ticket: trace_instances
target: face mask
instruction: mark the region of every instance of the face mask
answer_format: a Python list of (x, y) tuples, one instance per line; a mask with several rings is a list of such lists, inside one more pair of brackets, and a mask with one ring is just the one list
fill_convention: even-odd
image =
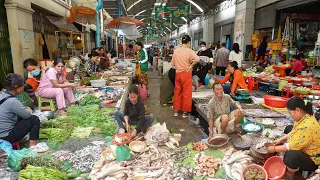
[(29, 73), (33, 76), (38, 76), (40, 73), (40, 69), (39, 68), (35, 70)]
[(203, 51), (207, 50), (206, 49), (206, 47), (201, 47), (200, 49)]

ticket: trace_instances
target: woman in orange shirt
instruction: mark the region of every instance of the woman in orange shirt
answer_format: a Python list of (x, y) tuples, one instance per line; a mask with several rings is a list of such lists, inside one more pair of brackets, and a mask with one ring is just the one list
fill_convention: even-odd
[(229, 63), (227, 68), (229, 73), (223, 78), (225, 79), (220, 79), (216, 77), (214, 77), (215, 81), (217, 81), (223, 84), (227, 82), (228, 81), (230, 81), (231, 85), (231, 90), (230, 95), (233, 96), (235, 95), (235, 90), (236, 92), (237, 87), (239, 87), (242, 89), (248, 89), (241, 71), (239, 70), (238, 69), (238, 63), (235, 61)]

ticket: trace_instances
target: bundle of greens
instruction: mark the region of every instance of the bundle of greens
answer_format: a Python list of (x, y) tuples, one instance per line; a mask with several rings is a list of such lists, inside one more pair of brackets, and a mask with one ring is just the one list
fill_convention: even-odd
[(105, 136), (110, 136), (115, 134), (117, 129), (117, 125), (113, 118), (114, 117), (112, 117), (108, 115), (113, 114), (114, 110), (110, 108), (106, 108), (99, 110), (98, 111), (96, 106), (91, 105), (91, 106), (78, 107), (76, 106), (71, 107), (67, 108), (68, 116), (64, 118), (71, 119), (75, 121), (78, 126), (85, 127), (94, 127), (94, 132), (100, 134), (107, 135)]
[(89, 94), (85, 96), (80, 100), (80, 104), (81, 106), (92, 105), (96, 105), (100, 106), (101, 102), (100, 103), (99, 97), (98, 99), (95, 95), (91, 94)]
[(31, 165), (27, 165), (26, 169), (20, 171), (20, 175), (18, 180), (43, 180), (47, 179), (54, 180), (66, 180), (68, 179), (66, 174), (57, 170), (49, 168), (37, 167)]
[(57, 128), (48, 128), (44, 129), (40, 129), (40, 135), (39, 133), (40, 139), (48, 139), (49, 141), (58, 142), (62, 142), (66, 140), (70, 135), (72, 131), (71, 132), (65, 129)]
[(40, 156), (37, 156), (33, 157), (25, 157), (21, 160), (20, 165), (21, 169), (24, 169), (28, 166), (26, 165), (30, 165), (39, 167), (43, 167), (47, 168), (56, 169), (60, 171), (64, 171), (65, 167), (61, 165), (62, 163), (62, 162), (54, 160), (51, 158)]

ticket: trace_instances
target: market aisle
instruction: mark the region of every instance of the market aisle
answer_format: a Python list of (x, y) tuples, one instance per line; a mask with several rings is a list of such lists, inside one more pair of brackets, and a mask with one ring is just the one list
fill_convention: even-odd
[(149, 71), (148, 73), (149, 81), (149, 90), (150, 96), (147, 101), (146, 103), (150, 110), (153, 115), (158, 118), (160, 123), (166, 122), (168, 130), (173, 130), (174, 133), (179, 133), (183, 136), (181, 140), (180, 145), (185, 145), (189, 143), (190, 142), (195, 142), (207, 137), (207, 136), (202, 130), (200, 126), (196, 125), (189, 121), (189, 119), (184, 119), (180, 117), (177, 117), (177, 118), (173, 116), (174, 112), (174, 111), (171, 106), (173, 105), (163, 106), (161, 106), (159, 100), (160, 90), (161, 76), (158, 76), (158, 72), (154, 71), (153, 72)]

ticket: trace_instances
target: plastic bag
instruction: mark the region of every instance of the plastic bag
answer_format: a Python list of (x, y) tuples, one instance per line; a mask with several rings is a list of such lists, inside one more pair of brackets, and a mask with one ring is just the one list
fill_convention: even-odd
[(124, 145), (122, 146), (118, 146), (116, 149), (116, 161), (118, 162), (125, 161), (130, 159), (130, 148), (128, 146)]
[(163, 123), (162, 125), (159, 123), (157, 123), (148, 130), (145, 136), (145, 139), (150, 141), (158, 143), (158, 145), (162, 145), (166, 143), (169, 139), (170, 133), (166, 126), (166, 123)]
[(34, 115), (38, 117), (40, 121), (47, 120), (48, 120), (46, 116), (44, 115), (45, 114), (38, 110), (35, 110), (32, 115)]
[(37, 153), (31, 150), (27, 149), (23, 148), (25, 149), (17, 150), (11, 150), (9, 154), (8, 155), (8, 166), (14, 171), (19, 171), (20, 169), (20, 160), (25, 157), (33, 157), (37, 155)]
[(5, 151), (6, 154), (10, 154), (10, 153), (13, 149), (13, 148), (10, 142), (3, 140), (0, 139), (0, 148), (4, 151)]
[(106, 136), (108, 137), (104, 137), (106, 138), (104, 139), (106, 143), (107, 147), (108, 146), (112, 145), (112, 136)]

